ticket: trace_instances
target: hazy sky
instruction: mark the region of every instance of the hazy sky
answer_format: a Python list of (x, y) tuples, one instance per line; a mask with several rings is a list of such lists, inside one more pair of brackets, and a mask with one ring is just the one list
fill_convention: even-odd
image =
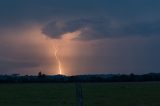
[(63, 74), (67, 74), (71, 75), (76, 74), (98, 74), (121, 73), (133, 73), (140, 74), (152, 72), (160, 72), (160, 13), (159, 15), (160, 7), (160, 0), (0, 0), (0, 74), (10, 74), (14, 73), (27, 74), (36, 74), (40, 71), (47, 74), (58, 74), (58, 62), (57, 62), (54, 54), (55, 50), (54, 51), (55, 46), (59, 50), (58, 55), (61, 61)]

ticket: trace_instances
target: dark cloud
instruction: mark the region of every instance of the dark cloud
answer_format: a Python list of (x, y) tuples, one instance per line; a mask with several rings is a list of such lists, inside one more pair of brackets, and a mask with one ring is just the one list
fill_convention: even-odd
[(97, 5), (93, 3), (90, 3), (90, 0), (88, 1), (71, 0), (67, 1), (49, 0), (33, 0), (35, 1), (27, 0), (1, 0), (0, 3), (0, 16), (1, 14), (0, 21), (0, 26), (14, 26), (14, 27), (18, 25), (18, 24), (22, 25), (28, 23), (33, 23), (37, 22), (40, 23), (48, 21), (51, 19), (56, 18), (63, 18), (68, 16), (70, 17), (74, 16), (78, 14), (84, 14), (87, 12), (83, 12), (87, 9), (89, 10), (94, 8)]
[(87, 18), (89, 19), (84, 19), (70, 20), (65, 22), (59, 21), (55, 21), (50, 23), (43, 29), (43, 33), (51, 37), (52, 38), (61, 38), (62, 35), (67, 33), (71, 33), (76, 31), (80, 31), (81, 33), (79, 38), (76, 39), (83, 40), (90, 40), (107, 38), (111, 38), (135, 36), (150, 36), (159, 35), (160, 33), (160, 21), (148, 22), (143, 22), (131, 23), (121, 24), (113, 20), (106, 18)]
[(124, 33), (125, 34), (137, 36), (149, 36), (160, 35), (160, 20), (156, 20), (158, 21), (148, 22), (142, 22), (129, 24), (128, 26), (124, 27), (123, 31)]
[(71, 33), (76, 31), (80, 31), (81, 33), (81, 35), (79, 39), (90, 39), (103, 38), (106, 36), (103, 34), (109, 34), (111, 31), (110, 30), (112, 26), (111, 27), (111, 22), (109, 20), (103, 19), (79, 19), (77, 20), (71, 20), (66, 22), (56, 21), (55, 21), (49, 24), (45, 27), (44, 26), (43, 33), (47, 35), (48, 35), (52, 38), (61, 38), (62, 35), (67, 33)]
[(71, 18), (78, 17), (99, 16), (107, 16), (111, 17), (115, 19), (126, 21), (134, 21), (138, 19), (139, 21), (139, 17), (147, 19), (151, 19), (160, 18), (159, 12), (160, 8), (159, 6), (160, 2), (159, 0), (140, 0), (142, 1), (136, 0), (132, 1), (128, 0), (120, 0), (122, 1), (116, 0), (103, 0), (99, 1), (95, 0), (71, 0), (67, 1), (63, 0), (64, 1), (54, 0), (28, 0), (1, 0), (0, 3), (0, 26), (14, 26), (14, 27), (20, 24), (22, 25), (28, 23), (33, 23), (37, 22), (38, 23), (42, 23), (48, 21), (51, 19), (55, 18), (60, 19), (58, 18), (64, 19), (68, 17), (73, 17)]
[[(47, 70), (53, 69), (56, 64), (53, 56), (49, 55), (53, 50), (48, 50), (49, 44), (47, 44), (48, 41), (40, 44), (41, 40), (37, 38), (43, 36), (41, 32), (37, 33), (30, 34), (27, 29), (34, 30), (33, 26), (38, 28), (38, 32), (43, 26), (42, 33), (52, 38), (56, 39), (60, 39), (63, 34), (70, 32), (80, 31), (80, 37), (76, 38), (78, 40), (89, 40), (102, 39), (100, 40), (93, 41), (94, 45), (86, 46), (90, 42), (86, 42), (80, 49), (77, 43), (73, 43), (77, 49), (73, 51), (79, 52), (78, 57), (69, 57), (72, 58), (69, 62), (69, 59), (64, 60), (68, 65), (63, 68), (69, 67), (77, 73), (105, 73), (107, 69), (108, 71), (118, 73), (119, 69), (122, 73), (133, 72), (151, 72), (152, 70), (157, 72), (159, 71), (160, 49), (159, 37), (160, 33), (160, 13), (159, 15), (160, 7), (160, 0), (91, 0), (0, 0), (0, 73), (12, 73), (16, 72), (21, 73), (28, 73), (33, 74), (33, 70), (36, 74), (38, 72), (40, 67), (45, 65)], [(93, 49), (93, 56), (84, 56), (81, 54), (87, 54), (89, 49)], [(66, 44), (63, 48), (67, 49)], [(34, 36), (39, 36), (35, 39)], [(28, 25), (27, 28), (23, 26)], [(29, 41), (25, 39), (30, 38)], [(113, 38), (111, 39), (105, 39), (107, 38)], [(25, 68), (25, 72), (21, 72), (24, 70)], [(43, 40), (46, 38), (42, 38)], [(133, 39), (137, 39), (133, 41)], [(38, 44), (35, 42), (39, 42)]]

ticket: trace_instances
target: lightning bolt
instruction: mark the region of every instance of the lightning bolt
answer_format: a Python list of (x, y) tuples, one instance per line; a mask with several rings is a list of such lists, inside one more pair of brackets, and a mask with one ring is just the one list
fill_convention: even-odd
[(58, 63), (59, 74), (62, 74), (62, 67), (61, 69), (62, 65), (59, 57), (57, 54), (58, 54), (58, 50), (55, 46), (55, 56)]

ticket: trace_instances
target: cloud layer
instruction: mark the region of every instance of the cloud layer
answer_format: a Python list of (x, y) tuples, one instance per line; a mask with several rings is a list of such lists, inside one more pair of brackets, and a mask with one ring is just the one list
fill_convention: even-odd
[(69, 20), (64, 22), (62, 21), (54, 21), (50, 23), (45, 27), (43, 29), (43, 33), (49, 36), (49, 37), (57, 39), (57, 38), (61, 38), (64, 34), (71, 33), (78, 31), (80, 32), (79, 36), (75, 39), (82, 40), (91, 40), (107, 38), (113, 38), (128, 37), (133, 36), (131, 37), (140, 36), (144, 36), (142, 37), (151, 36), (160, 35), (160, 21), (148, 22), (149, 21), (145, 22), (129, 23), (123, 24), (119, 23), (114, 20), (113, 20), (106, 18), (87, 18), (89, 19), (85, 19)]
[[(45, 68), (46, 73), (51, 71), (56, 74), (56, 63), (53, 54), (53, 49), (52, 47), (55, 43), (55, 39), (58, 39), (59, 43), (63, 44), (62, 49), (63, 57), (62, 59), (65, 70), (69, 70), (69, 74), (98, 73), (105, 73), (109, 72), (122, 73), (133, 72), (131, 73), (159, 72), (160, 68), (160, 55), (160, 16), (159, 12), (160, 10), (160, 0), (89, 0), (0, 0), (0, 73), (25, 73), (34, 74), (39, 72), (41, 66)], [(70, 40), (64, 41), (63, 36), (67, 39), (73, 39), (73, 41)], [(52, 41), (51, 44), (48, 39)]]

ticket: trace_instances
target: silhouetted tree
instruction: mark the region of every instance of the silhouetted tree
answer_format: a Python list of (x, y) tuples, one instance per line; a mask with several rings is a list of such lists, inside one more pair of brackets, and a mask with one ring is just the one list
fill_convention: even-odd
[(40, 71), (38, 74), (38, 77), (42, 77), (42, 73)]

